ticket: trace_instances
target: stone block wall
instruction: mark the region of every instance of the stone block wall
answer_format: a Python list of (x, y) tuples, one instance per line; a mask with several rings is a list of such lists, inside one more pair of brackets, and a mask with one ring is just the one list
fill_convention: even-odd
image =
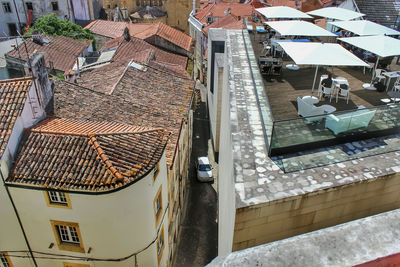
[(392, 175), (385, 176), (372, 180), (367, 180), (344, 186), (341, 186), (317, 192), (266, 203), (249, 207), (241, 208), (236, 210), (235, 225), (232, 250), (234, 251), (282, 239), (357, 219), (384, 212), (400, 208), (400, 173)]

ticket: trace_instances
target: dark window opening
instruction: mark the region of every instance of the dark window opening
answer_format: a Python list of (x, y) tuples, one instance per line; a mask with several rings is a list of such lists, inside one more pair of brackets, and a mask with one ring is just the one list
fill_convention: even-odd
[(215, 60), (215, 53), (224, 53), (225, 43), (224, 41), (212, 41), (211, 46), (211, 52), (212, 50), (211, 59), (211, 75), (210, 79), (212, 79), (208, 82), (210, 82), (210, 92), (213, 93), (214, 91), (214, 78)]
[(17, 36), (18, 34), (17, 27), (15, 23), (8, 23), (9, 35), (10, 36)]
[(59, 2), (54, 1), (56, 2), (51, 2), (53, 12), (54, 11), (58, 11), (59, 10), (58, 3)]
[(11, 6), (9, 2), (3, 2), (2, 5), (4, 13), (12, 13)]
[(32, 10), (33, 12), (33, 3), (31, 2), (27, 2), (25, 3), (26, 5), (27, 10)]

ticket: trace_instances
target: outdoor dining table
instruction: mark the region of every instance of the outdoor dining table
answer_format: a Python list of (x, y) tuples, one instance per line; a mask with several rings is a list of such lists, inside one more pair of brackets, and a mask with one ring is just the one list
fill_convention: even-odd
[[(343, 77), (335, 77), (337, 78), (332, 78), (332, 79), (334, 86), (334, 90), (332, 94), (332, 95), (336, 95), (336, 102), (338, 101), (338, 97), (340, 90), (346, 90), (341, 88), (340, 87), (341, 84), (346, 84), (349, 88), (349, 84), (347, 79)], [(320, 80), (318, 91), (320, 92), (322, 89), (322, 80), (327, 78), (329, 76), (327, 75), (321, 75)], [(349, 90), (348, 88), (347, 90)]]
[(400, 71), (394, 71), (392, 72), (384, 72), (381, 74), (385, 76), (386, 78), (387, 76), (385, 87), (386, 85), (386, 90), (387, 92), (390, 84), (390, 82), (392, 78), (396, 78), (400, 77)]

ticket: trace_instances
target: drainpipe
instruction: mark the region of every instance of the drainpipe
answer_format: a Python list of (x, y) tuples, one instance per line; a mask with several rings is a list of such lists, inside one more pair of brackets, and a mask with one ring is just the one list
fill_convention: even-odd
[(2, 179), (4, 187), (6, 190), (7, 194), (9, 198), (15, 213), (20, 227), (22, 232), (27, 246), (33, 262), (35, 267), (38, 267), (37, 263), (34, 257), (28, 240), (24, 229), (18, 212), (14, 202), (7, 186), (1, 169), (0, 170), (0, 175)]

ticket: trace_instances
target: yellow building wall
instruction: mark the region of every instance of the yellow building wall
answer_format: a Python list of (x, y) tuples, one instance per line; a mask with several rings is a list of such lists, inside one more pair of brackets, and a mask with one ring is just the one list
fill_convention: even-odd
[(400, 208), (400, 174), (381, 177), (372, 181), (365, 181), (318, 192), (267, 203), (250, 207), (236, 209), (235, 226), (232, 249), (234, 251), (282, 239), (316, 230), (372, 215)]
[(164, 7), (167, 12), (167, 25), (177, 28), (183, 31), (187, 34), (189, 34), (189, 26), (188, 22), (189, 14), (191, 13), (193, 5), (193, 1), (189, 0), (166, 0), (164, 3)]
[[(193, 6), (193, 0), (163, 0), (163, 6), (156, 6), (163, 10), (167, 11), (166, 24), (173, 27), (177, 28), (183, 31), (188, 34), (189, 32), (189, 28), (188, 21), (189, 15), (192, 10)], [(110, 8), (115, 8), (116, 5), (121, 8), (126, 7), (129, 13), (130, 14), (140, 8), (140, 6), (137, 6), (137, 0), (104, 0), (103, 4), (103, 8), (107, 9)]]

